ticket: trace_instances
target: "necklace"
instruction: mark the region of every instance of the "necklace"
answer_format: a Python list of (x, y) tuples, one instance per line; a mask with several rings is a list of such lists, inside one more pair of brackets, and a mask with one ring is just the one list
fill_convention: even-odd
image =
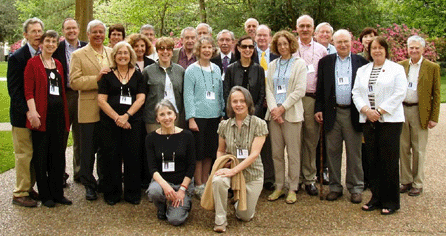
[(160, 130), (160, 134), (163, 135), (169, 135), (167, 136), (166, 137), (168, 141), (170, 137), (174, 134), (175, 134), (176, 128), (175, 126), (174, 129), (172, 133), (170, 134), (167, 133), (163, 134), (163, 129), (161, 126)]
[(129, 66), (125, 75), (126, 76), (122, 76), (122, 75), (117, 68), (116, 70), (118, 73), (119, 79), (121, 82), (121, 83), (125, 85), (126, 84), (127, 84), (129, 77), (128, 79), (129, 73)]

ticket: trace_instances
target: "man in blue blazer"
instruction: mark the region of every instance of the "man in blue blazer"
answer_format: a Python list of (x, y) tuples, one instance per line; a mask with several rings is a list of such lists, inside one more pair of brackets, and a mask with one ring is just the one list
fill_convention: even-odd
[[(218, 46), (220, 49), (220, 53), (216, 56), (211, 59), (211, 63), (212, 62), (220, 67), (220, 70), (222, 75), (226, 72), (227, 66), (231, 64), (236, 61), (235, 55), (232, 51), (235, 39), (234, 34), (233, 32), (226, 29), (224, 29), (217, 34), (217, 40)], [(225, 64), (224, 60), (227, 60)]]
[[(69, 66), (71, 58), (71, 53), (84, 46), (88, 43), (78, 40), (79, 32), (79, 26), (77, 21), (71, 18), (66, 18), (62, 25), (62, 32), (66, 40), (61, 41), (53, 56), (55, 58), (61, 62), (64, 70), (64, 77), (67, 84), (65, 88), (68, 106), (69, 117), (73, 139), (73, 177), (75, 182), (80, 182), (80, 136), (78, 122), (78, 92), (71, 89), (69, 82)], [(64, 187), (66, 187), (66, 181), (69, 176), (65, 171), (63, 182)], [(65, 149), (67, 148), (68, 133), (67, 133), (64, 141)]]
[(35, 177), (31, 163), (33, 152), (31, 135), (31, 131), (25, 127), (28, 113), (28, 108), (24, 93), (24, 71), (27, 64), (28, 60), (38, 54), (40, 50), (39, 47), (44, 26), (42, 21), (37, 18), (30, 18), (24, 22), (23, 27), (24, 32), (23, 34), (27, 42), (24, 46), (19, 49), (12, 54), (8, 61), (7, 78), (7, 83), (10, 100), (10, 120), (12, 127), (12, 133), (15, 156), (16, 184), (13, 194), (13, 204), (28, 207), (37, 207), (36, 199), (38, 195), (33, 189), (35, 182)]
[(369, 62), (360, 56), (351, 53), (351, 38), (350, 33), (346, 30), (342, 29), (337, 31), (333, 36), (337, 53), (328, 55), (324, 57), (319, 61), (315, 108), (314, 109), (316, 121), (324, 125), (325, 137), (325, 145), (327, 152), (329, 171), (329, 182), (330, 192), (327, 196), (327, 200), (332, 201), (336, 200), (342, 196), (343, 187), (341, 183), (341, 170), (343, 141), (345, 141), (347, 152), (347, 168), (346, 185), (351, 194), (351, 202), (358, 204), (362, 201), (362, 193), (364, 185), (361, 157), (361, 149), (362, 131), (359, 121), (359, 114), (356, 108), (353, 104), (351, 92), (354, 84), (357, 69)]

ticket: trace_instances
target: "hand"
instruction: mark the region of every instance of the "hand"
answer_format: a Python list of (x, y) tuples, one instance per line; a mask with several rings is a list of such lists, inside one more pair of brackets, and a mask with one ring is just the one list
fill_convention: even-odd
[(215, 175), (225, 177), (231, 177), (235, 175), (236, 173), (233, 169), (223, 168), (219, 170), (215, 173)]
[(286, 110), (282, 107), (284, 106), (278, 106), (280, 107), (276, 107), (271, 110), (271, 115), (274, 120), (278, 119), (277, 118), (282, 116), (285, 111)]
[(41, 125), (40, 119), (41, 117), (38, 113), (37, 111), (28, 111), (27, 114), (28, 120), (30, 121), (32, 129), (33, 128), (39, 128)]
[(118, 117), (115, 122), (118, 127), (125, 128), (123, 127), (127, 124), (125, 123), (128, 123), (128, 116), (125, 114), (123, 115), (118, 116)]
[(225, 168), (230, 168), (231, 164), (232, 161), (230, 160), (231, 161), (227, 161), (227, 163), (222, 167)]
[(284, 123), (284, 119), (281, 117), (279, 117), (273, 121), (277, 122), (279, 124), (283, 124)]
[(372, 121), (370, 122), (374, 122), (376, 121), (380, 118), (380, 114), (378, 113), (379, 112), (373, 109), (369, 109), (368, 111), (367, 109), (366, 115), (368, 120)]
[(105, 67), (101, 69), (96, 79), (97, 79), (98, 82), (102, 77), (102, 75), (109, 73), (111, 70), (109, 67)]
[(179, 189), (176, 193), (177, 198), (176, 199), (176, 200), (172, 202), (172, 206), (175, 207), (183, 206), (184, 205), (184, 201), (185, 193), (183, 190)]
[(196, 123), (194, 118), (190, 118), (192, 119), (189, 119), (189, 128), (190, 130), (198, 132), (199, 130), (199, 129)]
[(177, 194), (173, 188), (169, 185), (167, 184), (166, 186), (162, 187), (165, 195), (167, 199), (168, 200), (172, 202), (174, 202), (177, 198)]
[(122, 128), (125, 129), (131, 129), (131, 126), (129, 122), (126, 122), (123, 126)]
[(428, 124), (428, 128), (430, 129), (434, 128), (437, 124), (437, 122), (431, 121), (429, 121)]
[(324, 123), (323, 122), (323, 113), (321, 112), (316, 112), (314, 116), (316, 121), (320, 124)]

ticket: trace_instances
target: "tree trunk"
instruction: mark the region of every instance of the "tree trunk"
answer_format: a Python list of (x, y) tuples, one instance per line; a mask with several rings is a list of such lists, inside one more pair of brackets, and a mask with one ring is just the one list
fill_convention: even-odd
[(200, 14), (201, 18), (201, 22), (206, 23), (207, 21), (207, 16), (206, 11), (205, 0), (199, 0)]
[(76, 0), (76, 3), (75, 18), (78, 22), (80, 27), (79, 39), (83, 41), (88, 41), (87, 35), (86, 31), (88, 23), (92, 20), (93, 20), (93, 0)]

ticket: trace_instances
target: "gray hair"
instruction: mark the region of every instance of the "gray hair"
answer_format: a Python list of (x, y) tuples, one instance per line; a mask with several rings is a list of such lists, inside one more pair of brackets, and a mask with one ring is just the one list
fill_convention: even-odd
[(328, 27), (332, 34), (333, 34), (334, 30), (332, 26), (327, 22), (323, 22), (319, 24), (318, 24), (316, 28), (315, 27), (315, 32), (318, 32), (319, 31), (321, 27), (325, 26), (329, 26)]
[(201, 47), (204, 42), (207, 42), (211, 44), (213, 49), (213, 53), (211, 57), (212, 58), (217, 54), (218, 50), (218, 49), (216, 46), (215, 42), (212, 37), (208, 36), (204, 36), (197, 40), (195, 44), (194, 43), (193, 54), (198, 58), (196, 59), (200, 59)]
[(184, 38), (184, 35), (186, 31), (192, 31), (194, 32), (196, 37), (198, 37), (197, 32), (196, 34), (196, 29), (192, 27), (188, 27), (184, 28), (181, 32), (181, 38)]
[(91, 29), (92, 28), (97, 27), (95, 26), (102, 25), (104, 28), (104, 32), (105, 34), (106, 26), (102, 21), (98, 20), (93, 20), (89, 22), (87, 26), (87, 33), (90, 33)]
[(143, 30), (151, 30), (155, 32), (155, 30), (154, 26), (153, 26), (149, 24), (144, 24), (146, 25), (141, 26), (140, 31), (141, 34)]
[(267, 29), (269, 32), (270, 37), (271, 35), (271, 30), (267, 25), (261, 24), (263, 25), (259, 25), (256, 29), (256, 35), (257, 33), (260, 29)]
[(229, 118), (231, 118), (235, 117), (235, 113), (231, 105), (231, 95), (235, 92), (239, 91), (240, 92), (244, 95), (246, 105), (247, 105), (249, 115), (253, 115), (255, 111), (255, 108), (253, 100), (251, 95), (249, 91), (245, 88), (241, 86), (236, 85), (230, 90), (229, 95), (227, 100), (226, 111)]
[(178, 114), (175, 107), (170, 100), (166, 99), (162, 99), (162, 100), (158, 102), (155, 106), (155, 114), (158, 115), (158, 111), (163, 107), (166, 107), (175, 113), (175, 114), (178, 119)]
[(244, 26), (246, 28), (248, 22), (251, 21), (255, 21), (257, 26), (259, 26), (259, 23), (257, 19), (253, 18), (249, 18), (245, 21)]
[(219, 38), (220, 38), (222, 34), (227, 33), (229, 33), (231, 36), (232, 40), (235, 40), (235, 37), (233, 32), (226, 29), (224, 29), (220, 31), (217, 35), (217, 40), (219, 40)]
[(336, 38), (341, 35), (345, 35), (349, 37), (349, 39), (351, 39), (351, 35), (349, 31), (345, 29), (340, 29), (336, 31), (333, 35), (333, 40), (334, 42)]
[(299, 26), (299, 22), (304, 19), (308, 19), (310, 20), (313, 27), (314, 27), (314, 21), (312, 17), (308, 15), (303, 15), (299, 17), (296, 21), (296, 25)]
[(43, 32), (44, 27), (44, 23), (38, 18), (36, 17), (32, 17), (34, 18), (30, 18), (26, 20), (23, 24), (23, 32), (26, 33), (27, 33), (28, 27), (31, 24), (39, 23), (41, 26)]
[(421, 37), (417, 35), (412, 35), (414, 36), (409, 37), (407, 41), (407, 47), (409, 47), (409, 44), (412, 42), (419, 42), (424, 49), (426, 42), (425, 44), (425, 40)]
[(125, 41), (120, 41), (122, 42), (118, 42), (113, 48), (111, 55), (112, 59), (111, 64), (111, 68), (115, 68), (117, 67), (115, 59), (117, 52), (120, 48), (125, 47), (127, 48), (130, 54), (130, 59), (129, 66), (130, 68), (134, 68), (136, 64), (136, 59), (137, 57), (135, 52), (130, 44)]
[(200, 26), (204, 26), (207, 27), (209, 35), (210, 34), (212, 34), (212, 27), (210, 27), (210, 25), (206, 23), (199, 23), (196, 28), (197, 31)]

